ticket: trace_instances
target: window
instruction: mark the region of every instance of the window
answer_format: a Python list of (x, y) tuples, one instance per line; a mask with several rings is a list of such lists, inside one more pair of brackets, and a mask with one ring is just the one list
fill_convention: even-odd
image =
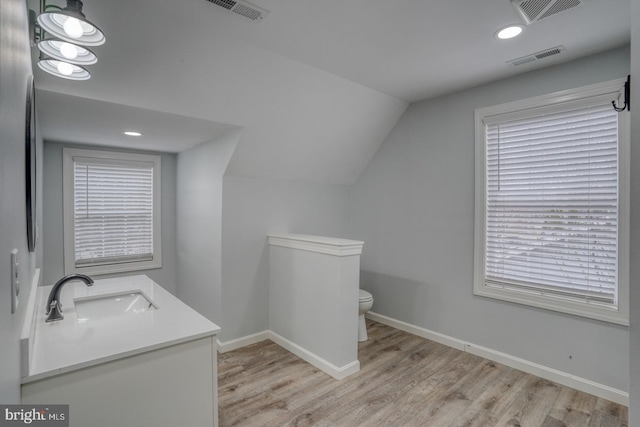
[(161, 164), (159, 156), (65, 148), (63, 157), (64, 215), (64, 239), (65, 273), (103, 274), (161, 267), (160, 204), (160, 170)]
[(629, 130), (628, 113), (619, 114), (612, 109), (611, 101), (616, 99), (624, 81), (620, 80), (521, 101), (476, 110), (476, 185), (474, 294), (628, 325), (628, 170)]

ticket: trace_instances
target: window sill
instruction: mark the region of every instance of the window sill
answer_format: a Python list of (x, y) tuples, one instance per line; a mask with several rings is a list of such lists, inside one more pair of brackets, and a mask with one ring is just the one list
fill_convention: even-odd
[(585, 303), (563, 298), (555, 297), (551, 297), (524, 291), (496, 289), (487, 287), (482, 284), (478, 287), (477, 283), (474, 287), (474, 295), (496, 299), (553, 311), (602, 321), (624, 326), (629, 326), (629, 318), (623, 314), (619, 308), (609, 307), (602, 305)]
[(125, 263), (102, 265), (75, 267), (65, 270), (65, 274), (81, 273), (94, 276), (129, 272), (134, 271), (157, 269), (161, 268), (162, 264), (160, 260), (152, 260), (154, 261), (149, 261)]

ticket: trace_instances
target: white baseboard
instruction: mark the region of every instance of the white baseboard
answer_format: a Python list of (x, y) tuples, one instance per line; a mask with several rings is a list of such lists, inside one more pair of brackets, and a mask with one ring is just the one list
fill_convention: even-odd
[(461, 351), (465, 351), (465, 342), (443, 334), (432, 331), (395, 319), (369, 311), (371, 312), (365, 313), (365, 317), (375, 321), (412, 334), (457, 349)]
[(629, 394), (623, 391), (535, 363), (504, 353), (470, 343), (398, 320), (372, 312), (367, 312), (366, 317), (372, 320), (415, 335), (464, 351), (468, 352), (542, 378), (564, 385), (625, 406), (629, 406)]
[(360, 369), (360, 363), (357, 359), (341, 367), (336, 366), (302, 347), (275, 333), (269, 330), (270, 339), (274, 342), (297, 356), (338, 380), (342, 379), (359, 371)]
[(541, 365), (504, 353), (469, 343), (466, 343), (465, 351), (540, 377), (596, 396), (623, 405), (628, 406), (629, 402), (629, 397), (628, 393), (605, 385), (545, 366)]
[(223, 353), (247, 346), (259, 342), (270, 339), (270, 331), (266, 330), (258, 333), (253, 334), (243, 337), (224, 342), (217, 340), (218, 352)]
[(223, 353), (266, 340), (270, 340), (314, 366), (338, 380), (342, 379), (360, 370), (360, 361), (356, 360), (342, 367), (338, 367), (320, 357), (304, 348), (271, 331), (267, 330), (261, 332), (225, 342), (217, 341), (218, 348), (218, 352)]

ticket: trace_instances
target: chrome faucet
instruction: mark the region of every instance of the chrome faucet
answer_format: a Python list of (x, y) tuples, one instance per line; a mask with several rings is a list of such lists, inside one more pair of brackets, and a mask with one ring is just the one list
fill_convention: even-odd
[(80, 274), (70, 274), (59, 280), (53, 287), (49, 295), (47, 303), (46, 312), (47, 317), (46, 322), (58, 321), (63, 319), (62, 310), (62, 306), (60, 302), (60, 293), (63, 285), (69, 281), (78, 279), (84, 282), (88, 286), (92, 286), (94, 283), (93, 279), (86, 275)]

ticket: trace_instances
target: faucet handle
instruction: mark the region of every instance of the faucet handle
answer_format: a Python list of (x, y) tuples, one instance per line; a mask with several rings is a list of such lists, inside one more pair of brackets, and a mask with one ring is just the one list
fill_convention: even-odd
[(53, 309), (57, 308), (58, 310), (58, 311), (62, 312), (62, 304), (58, 302), (56, 301), (58, 300), (53, 300), (49, 306), (48, 305), (46, 312), (44, 313), (48, 315), (52, 310)]
[(54, 284), (49, 294), (46, 311), (47, 316), (46, 321), (49, 322), (63, 319), (62, 312), (62, 306), (60, 302), (60, 293), (64, 284), (72, 280), (79, 279), (85, 282), (87, 286), (93, 285), (94, 281), (90, 277), (83, 274), (69, 274)]
[(46, 322), (50, 322), (58, 320), (62, 320), (64, 317), (62, 314), (62, 307), (60, 303), (56, 300), (55, 300), (53, 301), (52, 301), (48, 309), (47, 315)]

